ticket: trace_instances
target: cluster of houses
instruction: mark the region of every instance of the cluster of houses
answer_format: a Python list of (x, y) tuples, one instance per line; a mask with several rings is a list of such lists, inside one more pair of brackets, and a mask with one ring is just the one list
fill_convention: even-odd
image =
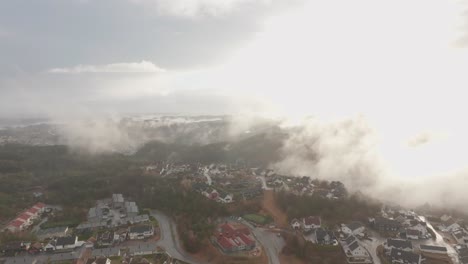
[(224, 191), (219, 191), (205, 183), (206, 182), (199, 182), (192, 185), (193, 189), (209, 199), (212, 200), (222, 203), (230, 203), (234, 202), (234, 198), (233, 194), (228, 193)]
[(45, 211), (46, 205), (42, 203), (37, 203), (30, 208), (22, 212), (14, 219), (8, 223), (5, 229), (11, 232), (19, 232), (24, 230), (31, 226), (34, 222), (34, 220), (38, 219), (43, 212)]
[(253, 250), (256, 246), (256, 242), (248, 227), (245, 226), (238, 223), (225, 222), (217, 227), (216, 234), (212, 237), (212, 241), (222, 252), (227, 253), (233, 253), (241, 251), (248, 251)]
[(300, 219), (294, 219), (291, 221), (291, 225), (294, 230), (301, 230), (305, 232), (308, 232), (316, 229), (321, 227), (321, 218), (318, 216), (310, 216)]
[(414, 264), (419, 264), (423, 263), (426, 257), (436, 258), (440, 259), (446, 257), (444, 258), (448, 258), (448, 252), (447, 248), (442, 246), (428, 245), (421, 244), (418, 248), (414, 248), (412, 243), (410, 240), (389, 238), (384, 244), (384, 252), (386, 257), (391, 263)]
[[(99, 248), (93, 248), (87, 244), (85, 244), (81, 247), (74, 250), (63, 251), (59, 253), (41, 254), (22, 254), (17, 256), (5, 258), (3, 264), (32, 264), (68, 263), (85, 264), (109, 264), (113, 263), (112, 259), (116, 257), (122, 257), (122, 261), (117, 263), (136, 264), (148, 263), (143, 260), (142, 256), (152, 255), (160, 252), (160, 250), (155, 242), (146, 242), (144, 243), (134, 243), (134, 244), (121, 247)], [(25, 245), (25, 243), (19, 243), (15, 247), (18, 252), (30, 251), (33, 245)], [(72, 242), (70, 238), (70, 246)]]
[(267, 187), (279, 191), (284, 191), (292, 193), (296, 195), (315, 195), (319, 196), (323, 198), (332, 199), (341, 199), (347, 196), (348, 193), (343, 183), (336, 181), (329, 182), (314, 180), (310, 177), (307, 176), (299, 177), (280, 175), (271, 170), (265, 170), (258, 172), (253, 172), (265, 178)]
[(452, 217), (448, 215), (444, 215), (440, 217), (441, 222), (439, 226), (438, 227), (442, 232), (449, 233), (457, 244), (460, 245), (468, 245), (468, 231), (457, 221)]
[(111, 199), (98, 200), (95, 206), (89, 209), (87, 217), (87, 221), (77, 226), (76, 230), (90, 230), (102, 228), (109, 228), (122, 226), (130, 224), (138, 224), (150, 221), (149, 215), (145, 214), (139, 214), (139, 209), (135, 202), (125, 200), (122, 194), (113, 194)]

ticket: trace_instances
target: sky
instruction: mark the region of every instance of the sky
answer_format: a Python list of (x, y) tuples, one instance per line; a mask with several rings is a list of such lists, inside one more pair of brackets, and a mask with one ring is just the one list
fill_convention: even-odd
[(466, 103), (468, 82), (468, 0), (328, 0), (123, 0), (6, 0), (0, 2), (0, 117), (29, 116), (46, 116), (51, 117), (99, 113), (110, 114), (133, 113), (240, 114), (286, 116), (289, 124), (303, 124), (311, 115), (322, 122), (311, 127), (338, 126), (345, 120), (364, 121), (376, 143), (376, 155), (381, 156), (393, 173), (417, 178), (423, 175), (444, 175), (465, 170), (468, 147), (468, 127), (464, 121), (468, 108)]

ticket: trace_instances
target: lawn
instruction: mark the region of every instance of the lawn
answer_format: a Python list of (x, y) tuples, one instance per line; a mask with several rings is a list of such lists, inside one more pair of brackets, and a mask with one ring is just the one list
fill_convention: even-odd
[(248, 215), (244, 215), (243, 218), (248, 221), (257, 224), (263, 225), (268, 223), (271, 222), (271, 218), (270, 217), (258, 214), (246, 214)]

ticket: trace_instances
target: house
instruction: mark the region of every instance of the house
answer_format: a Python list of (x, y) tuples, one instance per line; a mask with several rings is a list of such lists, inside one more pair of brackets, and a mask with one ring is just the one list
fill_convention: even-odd
[(320, 217), (316, 216), (310, 216), (303, 219), (303, 226), (304, 230), (309, 231), (307, 230), (312, 230), (320, 227), (321, 225), (321, 221)]
[(401, 228), (401, 224), (398, 221), (386, 218), (379, 217), (371, 220), (371, 224), (373, 224), (373, 227), (380, 232), (396, 232)]
[(54, 227), (56, 228), (40, 229), (36, 232), (36, 236), (41, 240), (47, 239), (50, 238), (55, 238), (62, 237), (66, 236), (68, 231), (68, 227)]
[(458, 257), (461, 264), (468, 264), (468, 249), (467, 247), (463, 247), (463, 248), (458, 249), (457, 254), (458, 252)]
[(342, 232), (348, 235), (356, 235), (361, 234), (365, 231), (365, 227), (359, 222), (351, 222), (351, 223), (344, 225), (346, 224), (342, 224), (341, 228)]
[(388, 238), (386, 242), (384, 244), (384, 248), (388, 251), (390, 251), (392, 249), (397, 249), (405, 251), (412, 251), (413, 249), (413, 247), (411, 241), (407, 240), (400, 239), (396, 239)]
[(230, 253), (247, 250), (251, 250), (255, 248), (256, 244), (255, 240), (251, 234), (249, 229), (245, 227), (239, 226), (234, 226), (228, 223), (224, 223), (217, 228), (218, 234), (212, 238), (212, 242), (217, 246), (225, 253)]
[(348, 246), (345, 251), (346, 255), (349, 257), (361, 259), (370, 259), (370, 256), (366, 249), (359, 245), (358, 241), (356, 240), (349, 245)]
[(391, 251), (390, 256), (391, 262), (394, 264), (421, 264), (421, 256), (412, 252), (401, 250), (394, 248)]
[(406, 229), (406, 237), (407, 239), (416, 240), (420, 238), (422, 236), (420, 231), (419, 230), (411, 229)]
[(131, 202), (127, 201), (124, 203), (126, 215), (128, 217), (133, 217), (138, 215), (139, 211), (138, 207), (135, 202)]
[(88, 264), (111, 264), (111, 260), (109, 258), (105, 257), (94, 257), (96, 258), (87, 259), (89, 260), (85, 263)]
[(443, 227), (443, 231), (448, 232), (454, 232), (463, 228), (457, 223), (453, 223), (449, 225), (444, 228)]
[(44, 251), (49, 252), (51, 252), (55, 250), (55, 241), (51, 241), (45, 246), (44, 247)]
[(76, 236), (68, 236), (66, 237), (59, 237), (55, 242), (55, 248), (56, 250), (67, 249), (72, 249), (76, 247), (78, 243), (78, 237)]
[(233, 201), (233, 196), (232, 194), (224, 193), (220, 193), (218, 199), (219, 202), (224, 203), (232, 203)]
[(218, 199), (219, 195), (219, 193), (214, 189), (210, 189), (210, 188), (202, 192), (203, 195), (208, 198), (212, 200), (214, 200)]
[[(428, 238), (429, 236), (429, 231), (428, 233), (427, 228), (425, 224), (426, 223), (417, 222), (416, 223), (411, 225), (411, 226), (406, 229), (407, 231), (410, 230), (418, 231), (419, 233), (419, 238)], [(415, 234), (415, 232), (412, 233)]]
[(299, 230), (301, 226), (301, 222), (297, 219), (293, 219), (291, 222), (291, 227), (296, 230)]
[(114, 209), (118, 209), (123, 208), (124, 204), (124, 199), (122, 194), (112, 194), (112, 206)]
[(158, 252), (156, 243), (137, 243), (139, 244), (129, 246), (128, 249), (129, 254), (133, 256), (151, 255), (156, 253)]
[(424, 245), (420, 245), (420, 251), (423, 255), (425, 253), (436, 254), (440, 254), (447, 255), (447, 248), (445, 247), (438, 246)]
[(41, 243), (37, 242), (32, 244), (31, 245), (28, 250), (28, 253), (32, 254), (36, 254), (42, 252), (43, 250), (43, 245)]
[(366, 249), (360, 245), (358, 241), (353, 235), (349, 236), (343, 241), (341, 243), (344, 252), (345, 252), (348, 262), (349, 263), (372, 263), (372, 259), (370, 255)]
[(128, 235), (129, 239), (133, 240), (138, 239), (144, 239), (150, 237), (154, 235), (154, 229), (152, 225), (140, 225), (136, 226), (133, 226), (129, 228)]
[(114, 232), (110, 231), (104, 231), (106, 232), (99, 233), (97, 236), (97, 244), (100, 246), (111, 246), (114, 242)]
[(120, 256), (121, 254), (120, 248), (116, 247), (110, 247), (112, 248), (108, 248), (94, 249), (92, 251), (92, 256), (95, 257), (102, 256), (109, 257), (113, 257)]
[(456, 240), (457, 244), (468, 244), (468, 234), (465, 229), (461, 229), (454, 232), (452, 232), (452, 237)]
[(333, 232), (326, 230), (323, 228), (318, 228), (316, 229), (315, 230), (315, 234), (316, 240), (318, 244), (327, 245), (332, 244), (335, 239)]

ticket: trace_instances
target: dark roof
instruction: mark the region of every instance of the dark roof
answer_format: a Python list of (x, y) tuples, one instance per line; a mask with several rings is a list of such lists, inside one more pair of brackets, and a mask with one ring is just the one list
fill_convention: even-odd
[(438, 246), (424, 245), (420, 245), (420, 249), (423, 250), (431, 250), (436, 251), (447, 252), (447, 248), (445, 247)]
[(355, 241), (356, 238), (354, 236), (350, 236), (346, 238), (345, 241), (346, 244), (349, 245), (354, 241)]
[(421, 233), (419, 230), (411, 229), (407, 229), (406, 232), (407, 235), (419, 236)]
[(413, 248), (412, 245), (411, 241), (399, 239), (387, 239), (387, 245), (394, 248), (401, 249), (407, 248), (411, 249)]
[(402, 263), (413, 264), (419, 264), (420, 259), (420, 255), (412, 252), (409, 252), (397, 249), (392, 249), (391, 252), (390, 256), (392, 260), (399, 260), (404, 262)]
[(363, 225), (359, 222), (352, 222), (346, 225), (346, 226), (353, 231), (359, 228), (363, 227)]
[(402, 225), (398, 222), (398, 221), (390, 219), (379, 217), (375, 219), (375, 224), (378, 225), (388, 225), (398, 227)]
[(132, 233), (143, 233), (149, 231), (150, 231), (154, 228), (152, 226), (148, 225), (137, 225), (139, 226), (134, 226), (130, 227), (129, 232)]
[(327, 235), (331, 238), (329, 239), (334, 239), (334, 236), (332, 232), (324, 229), (325, 228), (319, 228), (315, 230), (315, 233), (317, 241), (321, 241), (325, 240), (326, 235)]
[(56, 242), (56, 245), (62, 245), (60, 246), (70, 245), (74, 245), (76, 241), (76, 236), (69, 236), (65, 237), (59, 237)]
[(355, 241), (350, 245), (348, 246), (351, 251), (353, 251), (359, 247), (359, 245), (357, 241)]
[(317, 225), (321, 225), (321, 221), (320, 217), (316, 216), (309, 216), (304, 219), (304, 224), (307, 225), (313, 225), (311, 224)]

